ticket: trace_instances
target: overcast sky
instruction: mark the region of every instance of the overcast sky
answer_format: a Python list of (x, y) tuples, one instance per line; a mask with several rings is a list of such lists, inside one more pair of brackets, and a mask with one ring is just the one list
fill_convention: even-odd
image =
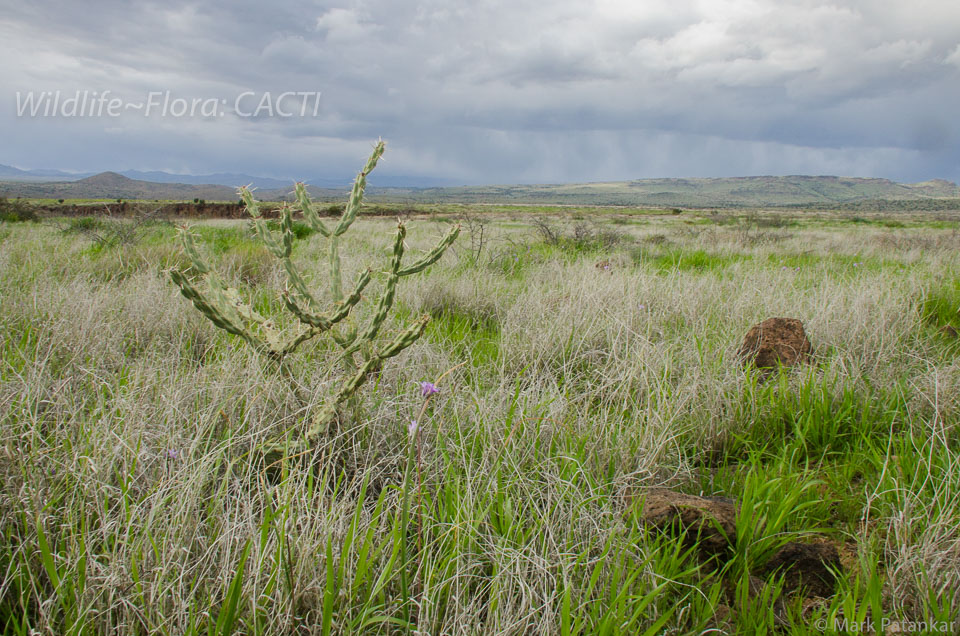
[[(378, 136), (388, 141), (383, 174), (441, 177), (460, 183), (517, 183), (617, 180), (652, 177), (817, 174), (885, 177), (905, 182), (960, 176), (960, 1), (876, 0), (821, 2), (813, 0), (593, 1), (459, 0), (266, 3), (258, 0), (186, 2), (0, 0), (0, 163), (25, 168), (56, 168), (80, 171), (135, 169), (194, 173), (233, 172), (288, 178), (349, 175), (359, 168)], [(63, 100), (79, 91), (107, 91), (125, 102), (120, 116), (18, 116), (28, 92), (59, 91)], [(221, 112), (179, 116), (135, 109), (151, 92), (167, 93), (171, 99), (214, 100)], [(297, 116), (282, 117), (266, 108), (284, 91), (321, 92), (302, 117), (289, 98), (280, 108)]]

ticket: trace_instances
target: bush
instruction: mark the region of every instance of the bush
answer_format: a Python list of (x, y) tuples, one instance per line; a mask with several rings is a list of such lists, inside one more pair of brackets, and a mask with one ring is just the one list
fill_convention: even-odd
[(12, 201), (4, 197), (0, 197), (0, 222), (9, 222), (38, 221), (38, 215), (32, 206), (18, 198)]
[(66, 227), (62, 228), (63, 234), (73, 234), (94, 231), (101, 229), (103, 224), (100, 219), (93, 217), (81, 217), (77, 218), (69, 219)]
[(572, 252), (591, 251), (605, 251), (613, 248), (627, 239), (627, 235), (610, 228), (605, 228), (596, 223), (579, 222), (568, 228), (558, 227), (543, 217), (536, 217), (532, 221), (535, 231), (540, 237), (544, 244), (558, 247)]
[[(316, 232), (308, 223), (300, 221), (295, 221), (290, 225), (295, 239), (300, 240), (307, 238)], [(282, 231), (281, 222), (275, 219), (267, 222), (267, 226), (272, 230), (278, 232)]]
[(79, 234), (84, 236), (94, 243), (98, 248), (110, 248), (122, 245), (132, 245), (138, 243), (146, 229), (158, 223), (159, 208), (151, 210), (136, 209), (132, 218), (128, 219), (113, 218), (108, 216), (100, 217), (82, 217), (69, 220), (66, 226), (60, 226), (61, 231), (65, 234)]

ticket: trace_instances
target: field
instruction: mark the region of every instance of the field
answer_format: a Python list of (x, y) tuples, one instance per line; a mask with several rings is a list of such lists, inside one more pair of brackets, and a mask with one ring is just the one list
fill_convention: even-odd
[[(409, 218), (408, 250), (427, 250), (454, 222), (464, 223), (458, 242), (430, 270), (401, 280), (390, 331), (424, 313), (433, 317), (424, 336), (363, 387), (347, 418), (308, 453), (267, 467), (260, 450), (270, 439), (304, 425), (332, 389), (338, 350), (322, 336), (292, 356), (290, 377), (280, 375), (240, 339), (217, 329), (180, 294), (165, 270), (187, 266), (171, 225), (153, 222), (128, 241), (92, 242), (79, 221), (0, 223), (0, 625), (10, 634), (158, 633), (699, 634), (819, 633), (898, 623), (904, 632), (924, 621), (929, 633), (960, 631), (960, 343), (945, 326), (960, 328), (960, 213), (880, 214), (765, 212), (580, 211), (560, 208), (457, 206)], [(284, 284), (283, 270), (242, 221), (217, 220), (195, 225), (201, 252), (266, 315), (289, 320), (277, 297)], [(653, 530), (642, 518), (646, 487), (735, 499), (740, 511), (728, 554), (704, 560), (693, 537)], [(815, 540), (833, 544), (844, 561), (832, 596), (787, 593), (779, 572), (756, 575), (783, 542)], [(764, 373), (743, 366), (736, 354), (750, 325), (773, 316), (800, 318), (815, 349), (811, 363)], [(388, 260), (395, 219), (361, 218), (343, 247), (346, 280), (372, 265), (377, 286)], [(292, 253), (316, 289), (325, 286), (325, 238), (301, 231)], [(440, 388), (426, 403), (419, 382)]]

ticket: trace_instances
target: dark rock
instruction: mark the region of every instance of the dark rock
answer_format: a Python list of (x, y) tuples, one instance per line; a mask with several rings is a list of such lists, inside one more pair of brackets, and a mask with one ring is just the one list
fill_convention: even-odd
[(775, 573), (784, 575), (784, 592), (788, 594), (803, 589), (804, 596), (833, 597), (836, 578), (835, 572), (841, 571), (841, 558), (835, 546), (828, 542), (810, 543), (789, 542), (785, 545), (762, 567), (754, 573), (765, 578)]
[(707, 498), (681, 493), (665, 488), (652, 488), (643, 491), (640, 496), (644, 501), (641, 519), (646, 526), (663, 531), (686, 531), (686, 537), (689, 545), (696, 544), (702, 555), (709, 556), (725, 554), (735, 537), (736, 506), (732, 500), (718, 497)]
[(762, 369), (775, 367), (779, 364), (785, 366), (790, 366), (808, 360), (812, 350), (811, 344), (806, 335), (801, 320), (790, 318), (770, 318), (750, 328), (738, 353), (746, 364), (751, 364)]

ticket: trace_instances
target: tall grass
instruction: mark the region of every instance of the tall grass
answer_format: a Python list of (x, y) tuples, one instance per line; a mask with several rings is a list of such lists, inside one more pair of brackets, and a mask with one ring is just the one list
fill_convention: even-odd
[[(735, 226), (691, 226), (665, 216), (641, 225), (616, 225), (621, 240), (607, 248), (544, 244), (529, 224), (493, 222), (482, 259), (465, 251), (412, 278), (403, 312), (430, 313), (436, 321), (418, 346), (402, 353), (362, 392), (360, 426), (341, 430), (304, 456), (265, 470), (255, 450), (278, 434), (305, 424), (311, 410), (270, 367), (197, 314), (162, 276), (179, 256), (171, 240), (161, 236), (123, 249), (91, 251), (81, 239), (35, 223), (10, 226), (0, 256), (0, 623), (8, 633), (558, 633), (760, 633), (787, 624), (786, 630), (805, 634), (817, 618), (958, 621), (960, 573), (960, 366), (950, 343), (930, 329), (930, 304), (960, 265), (950, 229), (895, 229), (872, 225), (789, 225), (758, 241)], [(646, 530), (632, 495), (645, 484), (729, 497), (751, 506), (741, 518), (730, 568), (702, 565), (683, 539)], [(835, 596), (810, 610), (784, 595), (775, 575), (758, 591), (750, 575), (778, 544), (815, 533), (826, 535), (849, 557)], [(814, 365), (764, 379), (741, 368), (734, 356), (749, 325), (772, 315), (802, 318), (816, 350)], [(278, 316), (283, 273), (248, 240), (242, 223), (212, 222), (200, 231), (228, 280), (263, 289), (258, 310)], [(309, 379), (300, 392), (318, 403), (328, 389), (337, 350), (320, 343), (292, 356), (291, 364)], [(368, 231), (343, 246), (345, 277), (388, 252), (387, 232)], [(293, 256), (310, 276), (323, 276), (321, 244), (304, 235)], [(422, 418), (418, 384), (465, 362), (445, 378)], [(425, 248), (443, 228), (422, 220), (411, 249)], [(407, 425), (418, 418), (420, 448), (414, 455)], [(388, 220), (363, 220), (371, 230), (385, 229)]]

